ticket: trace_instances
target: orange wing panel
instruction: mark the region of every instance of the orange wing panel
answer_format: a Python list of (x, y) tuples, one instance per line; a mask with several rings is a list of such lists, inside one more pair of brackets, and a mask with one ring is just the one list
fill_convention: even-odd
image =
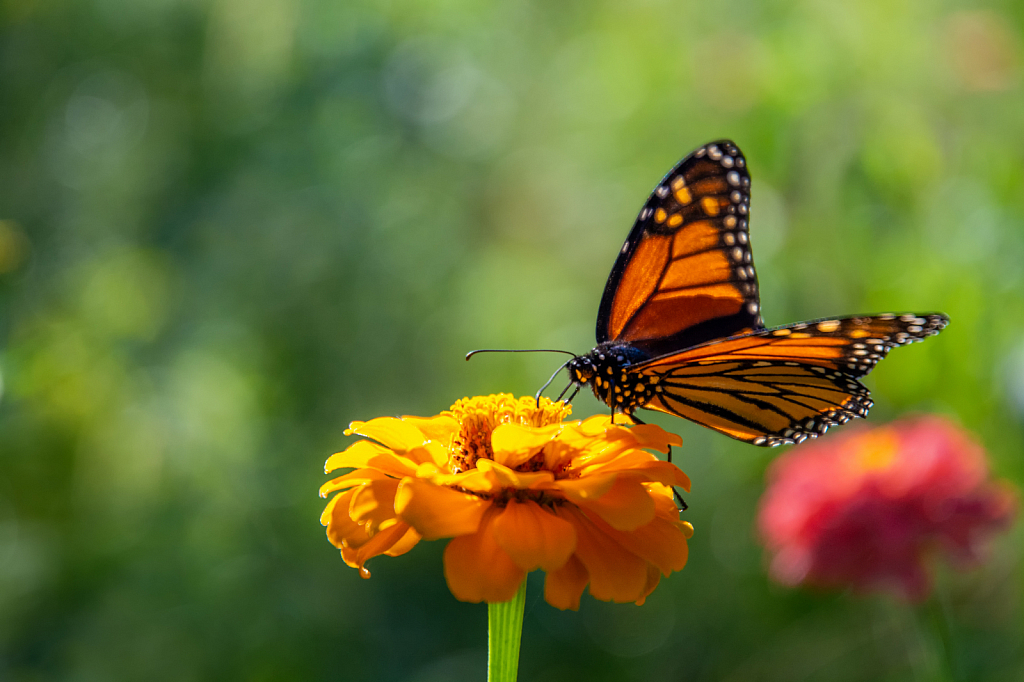
[(741, 310), (744, 301), (726, 297), (734, 295), (730, 287), (722, 284), (701, 288), (701, 293), (706, 295), (694, 295), (694, 290), (687, 290), (676, 295), (668, 294), (659, 294), (652, 298), (620, 334), (619, 339), (628, 342), (640, 339), (671, 335), (680, 329), (692, 326), (708, 320), (737, 313)]
[(672, 258), (679, 258), (689, 255), (695, 252), (713, 248), (719, 245), (721, 241), (721, 232), (714, 224), (706, 220), (701, 220), (693, 223), (678, 231), (673, 241)]
[[(732, 264), (722, 251), (713, 250), (675, 260), (669, 263), (668, 269), (658, 289), (659, 293), (683, 288), (709, 284), (724, 284), (732, 278)], [(734, 291), (734, 296), (742, 302), (743, 296), (732, 285), (728, 287)]]
[(609, 331), (612, 338), (620, 337), (626, 325), (639, 308), (643, 307), (655, 290), (668, 261), (672, 238), (668, 236), (647, 236), (640, 243), (621, 277), (611, 310), (611, 315)]

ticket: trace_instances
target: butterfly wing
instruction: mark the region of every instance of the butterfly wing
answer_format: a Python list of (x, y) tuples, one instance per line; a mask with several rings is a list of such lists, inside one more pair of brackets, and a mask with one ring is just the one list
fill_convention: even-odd
[(653, 357), (748, 330), (762, 329), (757, 281), (749, 245), (748, 224), (750, 179), (744, 157), (734, 143), (724, 140), (708, 144), (693, 152), (668, 173), (647, 200), (615, 262), (602, 299), (597, 322), (597, 343), (619, 342), (642, 350)]
[(713, 342), (645, 362), (632, 369), (654, 385), (654, 395), (645, 407), (680, 416), (756, 446), (800, 442), (824, 433), (830, 426), (866, 415), (872, 404), (868, 391), (857, 379), (867, 374), (892, 348), (921, 340), (942, 330), (949, 323), (946, 315), (886, 315), (818, 320), (753, 332)]

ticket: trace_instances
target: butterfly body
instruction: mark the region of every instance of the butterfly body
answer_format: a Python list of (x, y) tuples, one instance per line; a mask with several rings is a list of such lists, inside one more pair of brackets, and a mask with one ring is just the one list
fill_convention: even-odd
[(858, 380), (893, 348), (939, 333), (949, 321), (945, 314), (890, 314), (822, 319), (766, 329), (761, 318), (758, 287), (748, 233), (750, 179), (744, 158), (734, 143), (723, 139), (695, 150), (667, 174), (645, 203), (612, 269), (597, 318), (597, 347), (567, 364), (572, 382), (587, 387), (614, 411), (631, 414), (640, 407), (675, 414), (746, 442), (764, 446), (801, 442), (825, 432), (830, 426), (865, 416), (872, 403), (867, 389)]

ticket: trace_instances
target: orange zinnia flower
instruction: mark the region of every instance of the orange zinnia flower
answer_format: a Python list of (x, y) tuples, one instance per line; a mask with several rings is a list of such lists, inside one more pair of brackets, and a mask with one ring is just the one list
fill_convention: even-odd
[(341, 549), (343, 560), (369, 578), (365, 562), (378, 554), (401, 555), (422, 539), (451, 538), (444, 555), (446, 579), (453, 594), (462, 601), (504, 602), (512, 598), (528, 572), (541, 567), (546, 572), (545, 597), (555, 607), (576, 609), (585, 586), (599, 600), (642, 603), (661, 578), (684, 567), (692, 525), (679, 520), (671, 486), (689, 489), (689, 478), (674, 465), (659, 460), (644, 448), (666, 452), (669, 444), (681, 445), (681, 439), (653, 425), (616, 426), (608, 415), (564, 423), (571, 407), (542, 398), (538, 408), (533, 399), (502, 395), (463, 399), (435, 418), (382, 418), (352, 423), (347, 433), (368, 437), (327, 460), (326, 471), (354, 468), (320, 488), (323, 498), (334, 492), (321, 518), (331, 542)]

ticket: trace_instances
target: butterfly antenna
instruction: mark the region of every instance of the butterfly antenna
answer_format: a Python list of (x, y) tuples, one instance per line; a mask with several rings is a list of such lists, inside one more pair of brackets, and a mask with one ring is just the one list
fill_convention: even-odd
[(568, 351), (556, 349), (479, 349), (467, 353), (465, 358), (467, 361), (476, 354), (483, 353), (529, 353), (542, 352), (561, 353), (569, 355), (575, 359), (576, 355)]
[(573, 357), (572, 359), (568, 360), (564, 363), (556, 370), (542, 387), (538, 391), (535, 395), (535, 404), (539, 405), (539, 399), (544, 390), (551, 384), (556, 376), (571, 362), (577, 357), (575, 355), (570, 353)]

